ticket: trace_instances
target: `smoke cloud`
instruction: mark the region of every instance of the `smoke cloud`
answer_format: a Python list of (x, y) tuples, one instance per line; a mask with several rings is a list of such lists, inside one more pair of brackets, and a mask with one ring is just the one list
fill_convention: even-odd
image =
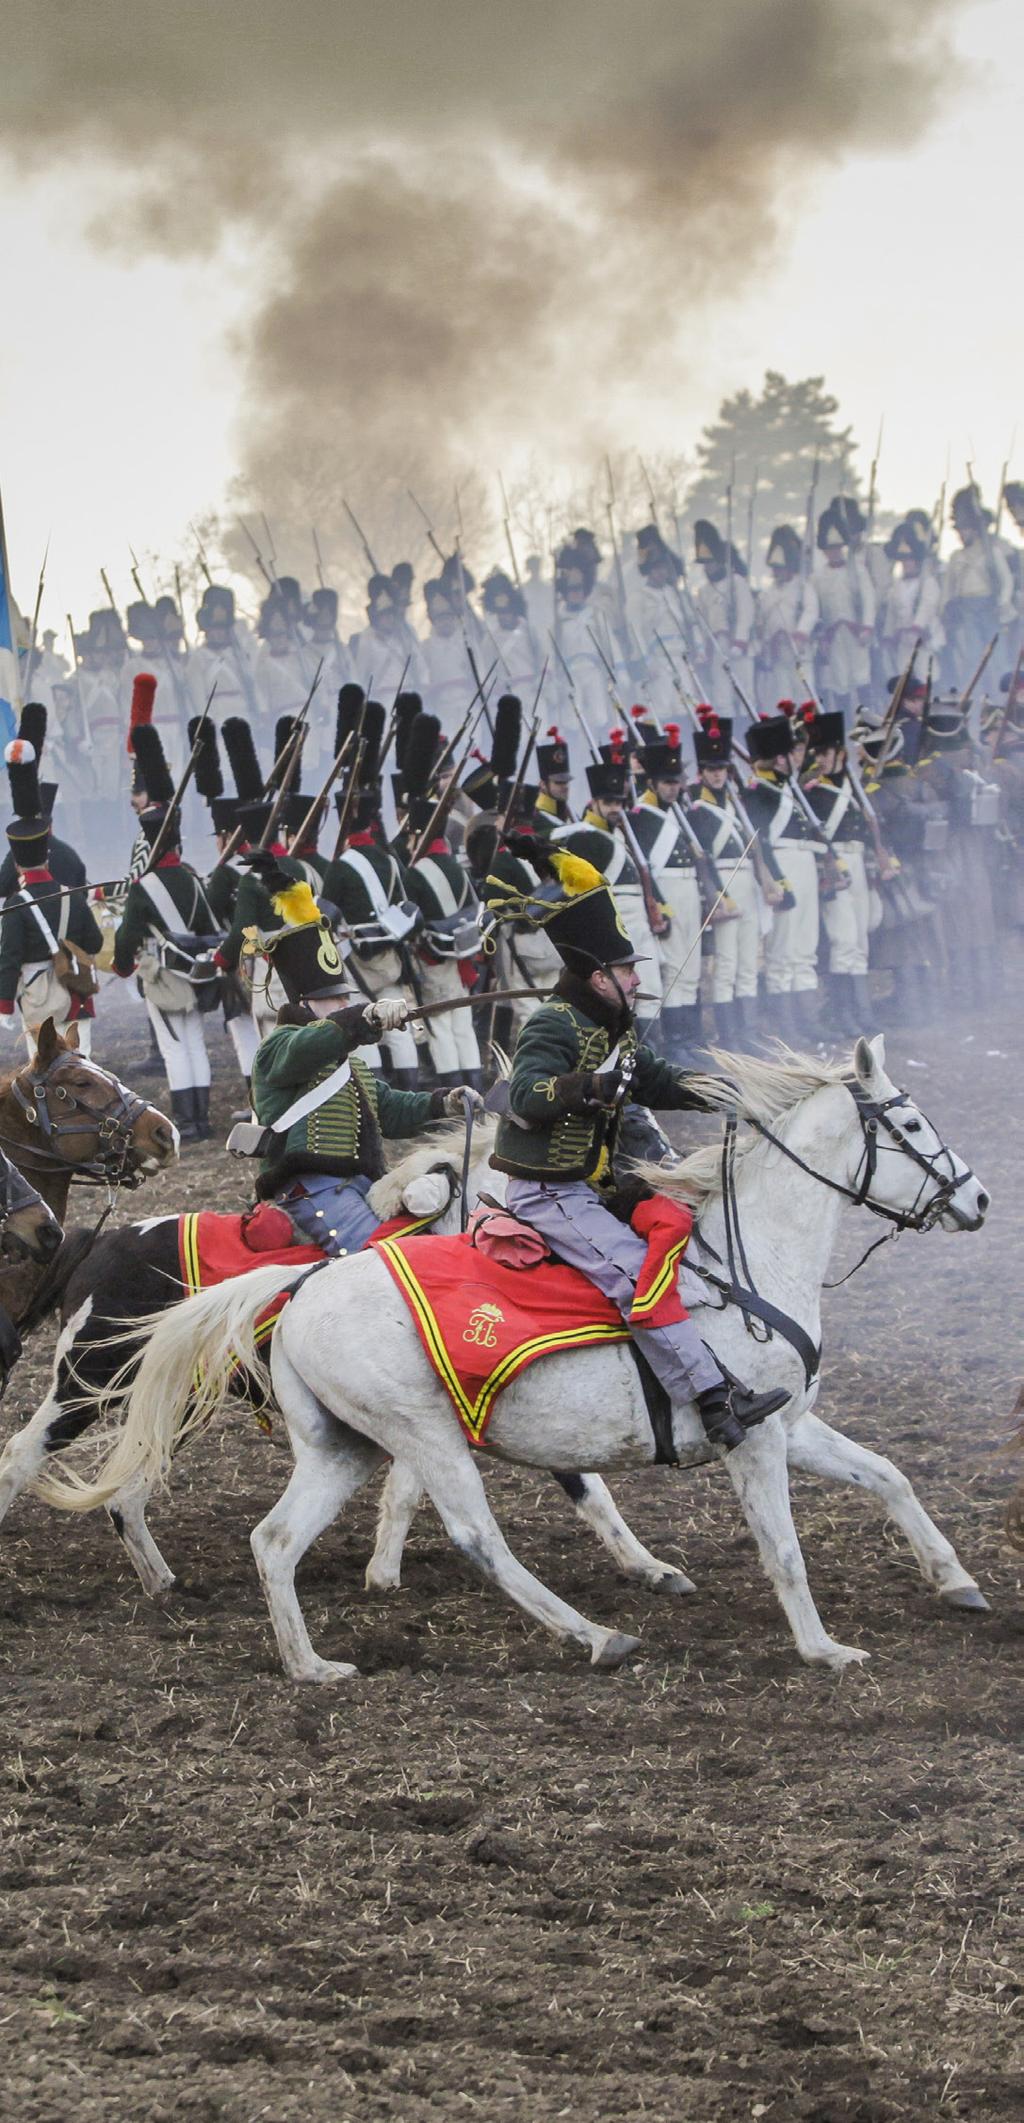
[(296, 483), (320, 487), (373, 465), (377, 478), (438, 484), (518, 440), (562, 457), (605, 446), (616, 380), (625, 374), (667, 392), (707, 307), (776, 256), (789, 212), (816, 171), (854, 151), (911, 143), (932, 119), (949, 59), (944, 34), (959, 0), (707, 0), (358, 0), (299, 0), (273, 11), (261, 0), (170, 0), (125, 19), (122, 0), (7, 0), (0, 102), (0, 144), (25, 168), (98, 160), (112, 171), (112, 209), (92, 231), (98, 243), (182, 253), (215, 251), (230, 234), (252, 244), (255, 301), (241, 358), (243, 483), (287, 514)]

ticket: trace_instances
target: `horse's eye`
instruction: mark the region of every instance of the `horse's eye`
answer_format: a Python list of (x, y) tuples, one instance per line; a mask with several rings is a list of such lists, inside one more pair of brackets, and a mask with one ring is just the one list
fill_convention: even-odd
[(921, 1122), (918, 1120), (909, 1120), (904, 1125), (906, 1134), (913, 1134), (921, 1132)]

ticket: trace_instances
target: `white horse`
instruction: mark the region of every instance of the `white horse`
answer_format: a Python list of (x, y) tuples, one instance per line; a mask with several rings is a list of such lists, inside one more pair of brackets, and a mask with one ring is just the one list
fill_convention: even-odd
[[(828, 1635), (814, 1605), (790, 1508), (786, 1465), (874, 1491), (905, 1535), (926, 1580), (955, 1606), (984, 1607), (984, 1598), (893, 1463), (853, 1443), (812, 1414), (818, 1384), (798, 1350), (820, 1341), (820, 1292), (843, 1201), (868, 1206), (902, 1228), (978, 1229), (988, 1208), (989, 1195), (885, 1074), (883, 1041), (857, 1043), (852, 1076), (836, 1065), (720, 1057), (732, 1081), (701, 1080), (709, 1101), (736, 1110), (752, 1127), (736, 1144), (733, 1179), (723, 1194), (721, 1151), (704, 1149), (656, 1179), (665, 1192), (700, 1206), (698, 1248), (713, 1268), (736, 1253), (748, 1289), (786, 1316), (798, 1347), (780, 1331), (764, 1342), (751, 1336), (740, 1304), (717, 1305), (707, 1293), (697, 1311), (702, 1334), (728, 1369), (757, 1389), (785, 1384), (790, 1400), (724, 1461), (803, 1658), (840, 1668), (866, 1655)], [(372, 1252), (316, 1273), (287, 1307), (272, 1343), (272, 1385), (288, 1426), (296, 1464), (283, 1498), (253, 1532), (252, 1543), (286, 1672), (296, 1680), (337, 1681), (357, 1669), (318, 1657), (310, 1642), (293, 1586), (297, 1563), (386, 1455), (408, 1466), (431, 1498), (456, 1548), (553, 1635), (582, 1643), (597, 1666), (617, 1666), (639, 1640), (595, 1625), (562, 1601), (514, 1558), (489, 1510), (479, 1468), (385, 1264)], [(234, 1362), (260, 1368), (253, 1333), (260, 1311), (283, 1283), (280, 1268), (231, 1281), (160, 1315), (127, 1398), (123, 1433), (98, 1481), (78, 1496), (78, 1509), (105, 1503), (126, 1480), (160, 1478), (182, 1433), (210, 1419), (223, 1402)], [(646, 1407), (628, 1350), (616, 1346), (557, 1354), (522, 1374), (498, 1398), (487, 1446), (502, 1459), (553, 1470), (650, 1464), (656, 1455)], [(673, 1440), (680, 1464), (692, 1467), (713, 1457), (695, 1408), (673, 1408)]]

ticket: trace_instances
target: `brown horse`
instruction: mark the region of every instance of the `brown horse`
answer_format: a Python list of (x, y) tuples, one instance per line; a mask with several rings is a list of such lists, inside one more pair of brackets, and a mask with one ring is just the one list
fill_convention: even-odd
[[(126, 1088), (116, 1077), (79, 1054), (73, 1025), (63, 1037), (48, 1018), (38, 1029), (36, 1049), (24, 1065), (0, 1078), (0, 1148), (31, 1184), (57, 1223), (63, 1225), (71, 1183), (76, 1180), (110, 1190), (137, 1188), (145, 1177), (174, 1162), (179, 1152), (178, 1131), (167, 1117)], [(44, 1279), (67, 1280), (62, 1265), (66, 1248), (73, 1243), (78, 1258), (93, 1234), (75, 1232), (45, 1268), (33, 1263), (0, 1265), (0, 1304), (17, 1325), (25, 1322)], [(35, 1260), (46, 1260), (46, 1251), (39, 1251)]]

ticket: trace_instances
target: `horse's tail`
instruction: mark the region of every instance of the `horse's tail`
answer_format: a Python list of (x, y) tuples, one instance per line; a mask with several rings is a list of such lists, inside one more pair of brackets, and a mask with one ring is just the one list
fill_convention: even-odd
[(17, 1325), (23, 1339), (46, 1320), (62, 1301), (74, 1275), (91, 1250), (96, 1237), (96, 1226), (74, 1227), (66, 1232), (58, 1250), (44, 1270), (42, 1277)]
[[(121, 1424), (120, 1432), (91, 1482), (84, 1480), (66, 1463), (47, 1462), (31, 1484), (33, 1493), (62, 1510), (86, 1512), (108, 1503), (129, 1483), (142, 1482), (149, 1488), (166, 1481), (173, 1455), (186, 1438), (213, 1421), (226, 1404), (238, 1367), (255, 1377), (259, 1390), (270, 1393), (269, 1371), (255, 1341), (258, 1319), (276, 1297), (308, 1272), (305, 1264), (287, 1272), (279, 1265), (256, 1269), (132, 1322), (129, 1339), (135, 1352), (112, 1382), (96, 1390), (81, 1388), (80, 1403), (92, 1406), (106, 1425)], [(146, 1337), (142, 1358), (135, 1364), (140, 1335)]]

